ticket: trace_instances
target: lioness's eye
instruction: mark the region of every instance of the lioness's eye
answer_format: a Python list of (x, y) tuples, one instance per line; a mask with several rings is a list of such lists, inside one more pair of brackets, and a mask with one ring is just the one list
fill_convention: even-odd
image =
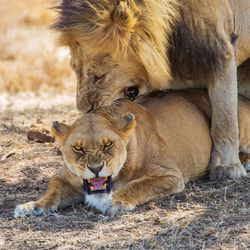
[(82, 147), (78, 146), (73, 146), (73, 149), (75, 152), (84, 154), (84, 151)]
[(110, 141), (106, 143), (105, 142), (104, 149), (108, 149), (112, 147), (113, 146), (113, 142)]

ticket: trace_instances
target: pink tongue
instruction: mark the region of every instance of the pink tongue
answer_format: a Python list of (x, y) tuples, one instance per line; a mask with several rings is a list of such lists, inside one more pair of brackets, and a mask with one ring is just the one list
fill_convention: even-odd
[(102, 177), (98, 178), (96, 178), (90, 179), (90, 183), (95, 187), (95, 190), (102, 190), (103, 188), (103, 184), (104, 184), (106, 179)]

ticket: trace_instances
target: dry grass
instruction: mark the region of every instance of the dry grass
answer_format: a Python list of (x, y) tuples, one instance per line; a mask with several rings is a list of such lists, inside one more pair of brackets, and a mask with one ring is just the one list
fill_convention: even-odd
[[(237, 181), (228, 181), (221, 183), (216, 183), (203, 180), (187, 185), (186, 190), (180, 194), (169, 197), (162, 197), (149, 203), (139, 207), (133, 212), (113, 217), (105, 216), (83, 205), (61, 211), (57, 215), (41, 218), (13, 219), (14, 205), (38, 198), (46, 189), (49, 178), (63, 162), (62, 156), (57, 155), (57, 147), (53, 144), (40, 144), (27, 141), (26, 132), (29, 127), (38, 120), (45, 119), (49, 123), (53, 120), (65, 120), (70, 121), (76, 118), (77, 113), (74, 106), (74, 98), (75, 79), (69, 67), (69, 59), (67, 50), (56, 47), (56, 36), (46, 28), (53, 18), (53, 14), (48, 8), (52, 0), (1, 0), (0, 9), (0, 125), (0, 249), (61, 249), (186, 249), (250, 249), (250, 177)], [(2, 160), (4, 155), (9, 155), (8, 159)]]
[(75, 79), (69, 65), (69, 52), (64, 48), (59, 48), (56, 44), (56, 34), (49, 30), (48, 27), (54, 17), (53, 11), (49, 9), (54, 2), (50, 0), (27, 0), (23, 1), (15, 0), (1, 0), (0, 11), (0, 30), (1, 34), (0, 39), (0, 91), (7, 91), (11, 93), (15, 93), (21, 91), (31, 91), (38, 93), (41, 91), (53, 91), (60, 92), (65, 90), (70, 91), (74, 90)]

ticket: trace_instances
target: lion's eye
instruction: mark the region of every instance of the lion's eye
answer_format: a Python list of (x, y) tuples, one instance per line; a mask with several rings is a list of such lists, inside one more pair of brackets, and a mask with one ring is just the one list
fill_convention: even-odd
[(75, 152), (84, 154), (84, 151), (82, 147), (78, 146), (73, 146), (73, 149)]
[(105, 143), (104, 148), (105, 150), (111, 148), (113, 146), (113, 142), (109, 141), (110, 142)]
[(139, 95), (139, 91), (138, 87), (128, 87), (124, 89), (124, 92), (125, 96), (133, 100), (134, 99)]

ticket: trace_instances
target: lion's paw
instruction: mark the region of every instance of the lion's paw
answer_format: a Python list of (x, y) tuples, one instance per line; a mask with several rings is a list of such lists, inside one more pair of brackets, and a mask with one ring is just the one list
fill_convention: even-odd
[(43, 215), (54, 213), (57, 209), (52, 207), (48, 207), (48, 208), (43, 207), (39, 204), (36, 202), (31, 201), (33, 202), (29, 202), (16, 206), (16, 207), (14, 211), (14, 217), (16, 218), (28, 216), (45, 216)]
[(240, 164), (227, 165), (223, 165), (223, 164), (215, 166), (210, 169), (210, 179), (213, 180), (217, 180), (234, 179), (238, 179), (247, 175), (247, 173), (244, 167), (239, 163)]

